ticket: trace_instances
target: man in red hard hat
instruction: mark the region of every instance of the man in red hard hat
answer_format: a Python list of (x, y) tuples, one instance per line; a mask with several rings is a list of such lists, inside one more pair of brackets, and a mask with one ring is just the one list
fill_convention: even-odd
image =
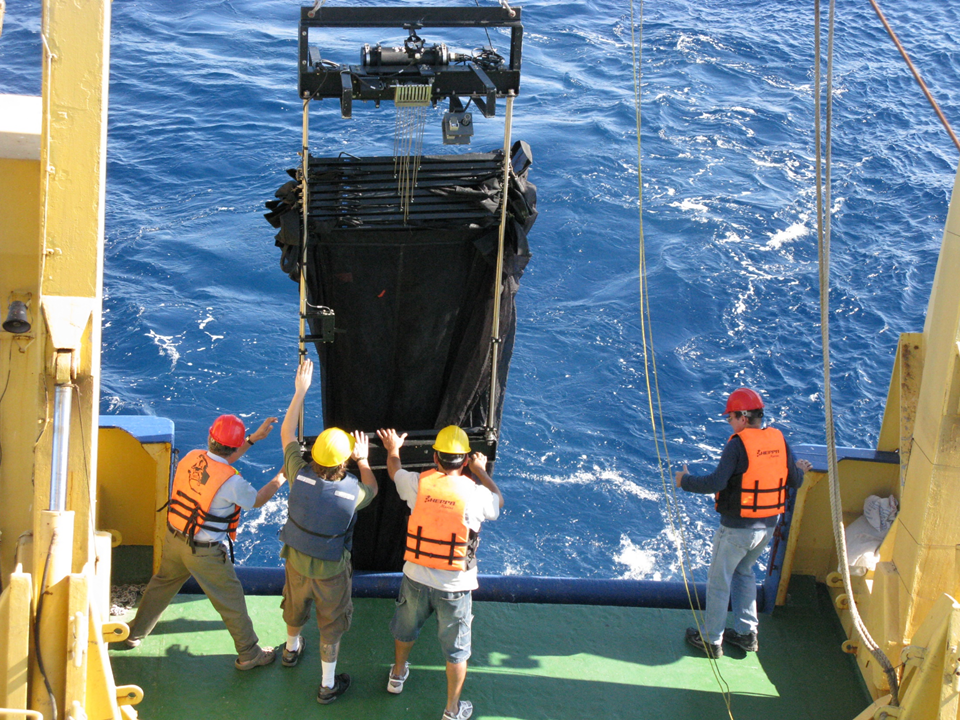
[(192, 575), (220, 614), (233, 638), (238, 656), (235, 661), (236, 669), (245, 670), (274, 662), (275, 650), (261, 648), (246, 608), (244, 594), (233, 565), (233, 543), (242, 509), (258, 508), (271, 499), (285, 480), (282, 472), (258, 491), (231, 466), (256, 442), (269, 436), (277, 417), (267, 418), (256, 432), (247, 435), (243, 422), (235, 415), (222, 415), (215, 420), (209, 431), (207, 449), (192, 450), (178, 464), (166, 508), (168, 530), (164, 538), (160, 567), (147, 586), (130, 629), (126, 647), (135, 648), (153, 630), (161, 615), (186, 580)]
[[(708, 575), (705, 611), (702, 628), (687, 628), (686, 641), (715, 659), (723, 655), (722, 642), (727, 642), (749, 652), (758, 650), (755, 563), (771, 539), (779, 517), (785, 510), (788, 487), (800, 488), (804, 474), (813, 467), (808, 461), (795, 459), (782, 433), (774, 427), (763, 427), (763, 401), (757, 392), (748, 388), (739, 388), (729, 395), (724, 413), (733, 432), (724, 448), (716, 469), (709, 475), (691, 475), (686, 465), (675, 476), (676, 486), (690, 492), (716, 494), (715, 508), (720, 514), (720, 526), (713, 540), (713, 554)], [(734, 614), (734, 628), (725, 628), (729, 603)]]

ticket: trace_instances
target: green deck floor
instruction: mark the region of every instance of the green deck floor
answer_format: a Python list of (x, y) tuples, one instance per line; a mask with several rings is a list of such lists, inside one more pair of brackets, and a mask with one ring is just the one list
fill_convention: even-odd
[[(689, 611), (608, 607), (475, 603), (473, 655), (463, 697), (475, 703), (474, 718), (589, 720), (607, 718), (705, 719), (728, 717), (710, 663), (683, 642), (684, 629), (691, 623)], [(433, 620), (429, 621), (411, 656), (411, 676), (401, 696), (389, 695), (385, 689), (387, 671), (393, 657), (388, 625), (393, 609), (392, 600), (357, 600), (352, 628), (343, 641), (338, 671), (350, 673), (354, 682), (347, 693), (330, 706), (320, 706), (314, 701), (320, 675), (317, 628), (310, 623), (305, 630), (307, 649), (298, 667), (287, 669), (276, 663), (244, 673), (234, 669), (232, 641), (206, 597), (182, 594), (166, 612), (152, 635), (138, 649), (111, 652), (117, 683), (141, 685), (146, 695), (137, 709), (144, 720), (180, 720), (193, 717), (234, 718), (324, 717), (329, 718), (440, 719), (445, 699), (445, 679)], [(731, 647), (717, 665), (731, 692), (733, 717), (739, 720), (798, 718), (851, 720), (869, 703), (850, 657), (840, 652), (841, 635), (821, 588), (796, 582), (791, 605), (761, 619), (759, 654), (748, 654)], [(248, 597), (249, 608), (262, 644), (277, 645), (286, 638), (277, 597)]]

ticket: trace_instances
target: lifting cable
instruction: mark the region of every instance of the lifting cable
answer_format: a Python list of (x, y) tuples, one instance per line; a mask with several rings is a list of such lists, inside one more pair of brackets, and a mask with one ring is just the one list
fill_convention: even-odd
[[(814, 97), (816, 154), (816, 195), (819, 283), (821, 322), (826, 442), (828, 453), (828, 474), (832, 523), (845, 592), (849, 600), (849, 611), (855, 629), (866, 647), (884, 670), (890, 686), (892, 706), (899, 706), (897, 673), (889, 660), (871, 636), (860, 616), (851, 584), (842, 512), (833, 417), (830, 372), (829, 323), (829, 291), (831, 172), (831, 137), (833, 92), (832, 87), (835, 0), (829, 0), (827, 56), (825, 133), (821, 133), (821, 82), (820, 75), (821, 53), (820, 0), (814, 0), (815, 30)], [(821, 136), (823, 140), (825, 159), (821, 156)]]
[(881, 10), (876, 0), (869, 1), (890, 37), (908, 66), (924, 94), (956, 147), (960, 151), (960, 141), (922, 78), (918, 70), (911, 60), (896, 34)]
[[(687, 568), (688, 548), (672, 471), (665, 431), (650, 319), (650, 309), (643, 227), (642, 199), (643, 195), (641, 137), (641, 60), (643, 17), (643, 0), (640, 0), (639, 24), (635, 19), (634, 0), (630, 1), (631, 42), (633, 55), (634, 85), (634, 97), (636, 113), (637, 165), (638, 171), (639, 265), (640, 315), (644, 366), (648, 405), (660, 476), (667, 505), (667, 518), (671, 535), (679, 541), (678, 556), (682, 578), (697, 631), (704, 637), (701, 605)], [(707, 655), (714, 676), (724, 700), (728, 717), (733, 720), (730, 687), (722, 676), (717, 661), (708, 650)], [(640, 31), (640, 38), (635, 37), (637, 26)]]

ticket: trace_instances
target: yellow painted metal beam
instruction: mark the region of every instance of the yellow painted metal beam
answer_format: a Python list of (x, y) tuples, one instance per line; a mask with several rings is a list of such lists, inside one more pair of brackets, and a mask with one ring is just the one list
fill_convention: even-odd
[(3, 461), (0, 465), (0, 577), (6, 578), (13, 570), (14, 544), (20, 535), (32, 529), (34, 447), (44, 415), (42, 383), (42, 340), (37, 341), (43, 328), (38, 316), (40, 285), (40, 257), (41, 178), (40, 167), (41, 101), (39, 97), (1, 95), (0, 100), (0, 269), (0, 317), (5, 317), (11, 300), (17, 299), (27, 303), (32, 330), (22, 335), (0, 332), (0, 445), (3, 451)]
[(0, 671), (0, 707), (23, 709), (27, 708), (28, 696), (28, 664), (30, 641), (29, 630), (32, 626), (32, 597), (31, 576), (17, 569), (11, 574), (0, 598)]
[(911, 637), (942, 593), (953, 591), (958, 571), (954, 547), (960, 544), (960, 443), (960, 356), (957, 344), (960, 334), (960, 216), (960, 177), (959, 173), (949, 211), (924, 329), (923, 359), (912, 447), (905, 475), (902, 506), (897, 521), (897, 534), (892, 556), (903, 584), (903, 596), (906, 600), (903, 617), (905, 637)]
[[(69, 457), (68, 507), (76, 513), (76, 531), (73, 544), (73, 571), (78, 572), (93, 559), (93, 537), (95, 502), (101, 330), (102, 278), (110, 3), (102, 0), (80, 3), (63, 0), (45, 0), (42, 19), (44, 120), (41, 139), (40, 239), (42, 251), (40, 296), (86, 299), (92, 311), (84, 326), (80, 346), (66, 365), (76, 370)], [(48, 424), (36, 450), (34, 518), (48, 505), (52, 428)], [(48, 336), (44, 345), (45, 390), (51, 404), (57, 379), (54, 358), (56, 349)], [(35, 567), (44, 548), (35, 546)], [(60, 320), (48, 314), (48, 329)], [(46, 407), (45, 417), (52, 415), (52, 407)]]

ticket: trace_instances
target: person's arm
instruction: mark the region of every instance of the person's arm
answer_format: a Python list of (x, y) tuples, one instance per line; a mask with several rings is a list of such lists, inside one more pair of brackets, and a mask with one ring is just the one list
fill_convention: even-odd
[(268, 417), (260, 426), (256, 431), (248, 435), (241, 446), (235, 450), (233, 454), (226, 458), (227, 462), (232, 464), (245, 454), (255, 443), (268, 437), (273, 428), (273, 426), (279, 419), (275, 417)]
[(268, 483), (261, 488), (257, 493), (256, 500), (253, 507), (258, 508), (266, 504), (276, 493), (282, 485), (286, 482), (286, 478), (282, 470)]
[(675, 481), (678, 487), (689, 492), (704, 494), (712, 494), (718, 492), (726, 487), (731, 477), (739, 472), (745, 472), (747, 468), (747, 460), (744, 446), (739, 437), (733, 437), (726, 445), (716, 468), (711, 474), (699, 476), (688, 473), (685, 465), (683, 471), (678, 472)]
[(281, 425), (281, 441), (284, 448), (297, 439), (297, 433), (301, 408), (306, 394), (312, 382), (313, 370), (313, 364), (311, 360), (305, 358), (297, 369), (295, 380), (295, 391)]
[(479, 483), (493, 493), (498, 499), (501, 510), (504, 505), (504, 499), (497, 485), (486, 471), (486, 467), (487, 459), (485, 455), (479, 452), (474, 452), (469, 457), (469, 468)]
[(804, 459), (796, 459), (789, 445), (785, 442), (787, 453), (787, 459), (788, 475), (787, 482), (788, 486), (795, 489), (801, 487), (806, 472), (812, 471), (812, 464), (808, 461)]
[(366, 433), (355, 431), (353, 434), (355, 440), (355, 444), (352, 456), (357, 463), (360, 474), (361, 483), (370, 490), (372, 498), (378, 494), (378, 484), (375, 476), (368, 462), (369, 442)]
[(395, 480), (395, 476), (398, 471), (402, 469), (402, 464), (400, 460), (399, 452), (408, 434), (398, 435), (394, 429), (381, 429), (376, 432), (387, 452), (387, 466), (388, 474), (391, 480)]

